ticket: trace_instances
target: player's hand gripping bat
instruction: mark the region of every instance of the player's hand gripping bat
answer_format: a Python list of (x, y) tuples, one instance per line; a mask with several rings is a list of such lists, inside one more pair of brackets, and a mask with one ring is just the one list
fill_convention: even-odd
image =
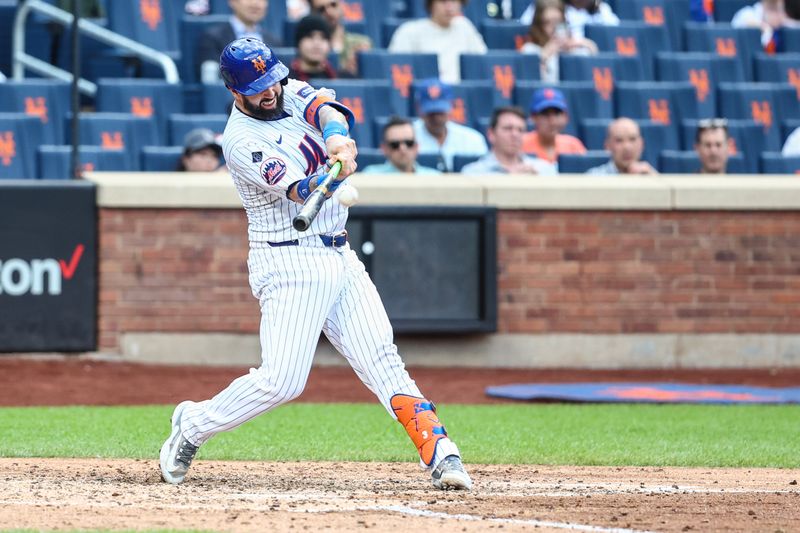
[(341, 162), (336, 161), (333, 165), (327, 175), (306, 200), (299, 214), (293, 220), (293, 226), (297, 231), (306, 231), (319, 212), (329, 190), (330, 185), (336, 180), (342, 167)]

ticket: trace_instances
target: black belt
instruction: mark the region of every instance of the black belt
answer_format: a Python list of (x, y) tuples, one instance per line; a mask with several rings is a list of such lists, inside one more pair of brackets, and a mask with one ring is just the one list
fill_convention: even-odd
[[(344, 232), (334, 236), (326, 235), (317, 235), (326, 247), (343, 247), (347, 242), (347, 232)], [(266, 242), (271, 247), (296, 246), (300, 244), (300, 239), (294, 239), (292, 240), (277, 242)]]

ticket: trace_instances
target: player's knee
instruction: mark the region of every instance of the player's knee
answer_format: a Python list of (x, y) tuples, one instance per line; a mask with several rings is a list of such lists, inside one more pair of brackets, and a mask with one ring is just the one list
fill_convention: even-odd
[(290, 401), (298, 397), (303, 392), (306, 383), (305, 380), (301, 381), (289, 381), (289, 378), (284, 376), (276, 376), (270, 372), (263, 366), (256, 371), (259, 375), (259, 385), (265, 396), (268, 396), (273, 401), (279, 404)]

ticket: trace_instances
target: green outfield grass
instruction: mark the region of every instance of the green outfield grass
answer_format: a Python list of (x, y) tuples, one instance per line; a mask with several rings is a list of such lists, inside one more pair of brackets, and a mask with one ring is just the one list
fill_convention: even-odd
[[(500, 405), (440, 405), (439, 413), (467, 462), (584, 465), (654, 465), (663, 466), (800, 467), (800, 406), (598, 405), (530, 404)], [(297, 404), (285, 405), (228, 433), (220, 434), (201, 448), (198, 459), (286, 461), (311, 460), (330, 461), (411, 461), (416, 455), (402, 428), (377, 404)], [(167, 435), (172, 406), (145, 406), (141, 407), (49, 407), (0, 409), (0, 457), (53, 457), (154, 458)]]

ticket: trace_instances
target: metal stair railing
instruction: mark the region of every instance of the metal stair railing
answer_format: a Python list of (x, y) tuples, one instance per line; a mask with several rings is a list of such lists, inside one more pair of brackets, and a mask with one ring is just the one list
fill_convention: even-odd
[[(15, 19), (13, 30), (13, 63), (12, 72), (14, 80), (23, 80), (25, 67), (38, 74), (70, 82), (74, 76), (68, 71), (57, 67), (30, 55), (25, 52), (25, 25), (28, 15), (34, 11), (68, 27), (73, 21), (73, 15), (41, 0), (27, 0), (19, 6)], [(78, 27), (80, 32), (105, 43), (127, 51), (144, 61), (158, 65), (163, 69), (166, 83), (180, 84), (180, 78), (174, 61), (168, 55), (105, 28), (85, 19), (78, 19)], [(83, 93), (93, 97), (97, 91), (97, 84), (80, 77), (77, 88)]]

